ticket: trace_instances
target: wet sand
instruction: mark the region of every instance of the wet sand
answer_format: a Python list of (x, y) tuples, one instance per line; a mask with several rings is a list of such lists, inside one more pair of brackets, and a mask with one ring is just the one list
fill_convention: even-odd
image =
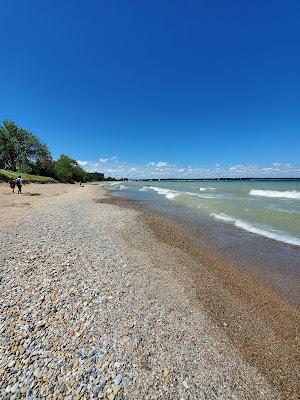
[(214, 254), (213, 245), (210, 252), (191, 241), (186, 233), (187, 227), (180, 224), (171, 217), (159, 215), (153, 212), (140, 208), (137, 202), (127, 200), (107, 194), (106, 199), (100, 201), (120, 206), (138, 209), (140, 217), (138, 222), (147, 227), (160, 242), (172, 247), (176, 256), (176, 262), (170, 262), (164, 253), (159, 253), (159, 249), (149, 247), (147, 237), (142, 237), (129, 232), (127, 238), (131, 246), (142, 249), (155, 260), (159, 259), (161, 268), (171, 269), (180, 283), (184, 285), (186, 294), (200, 309), (205, 311), (210, 317), (225, 333), (232, 343), (249, 363), (258, 369), (265, 378), (287, 398), (297, 398), (300, 392), (300, 331), (300, 312), (299, 308), (290, 304), (274, 291), (236, 266), (231, 264)]

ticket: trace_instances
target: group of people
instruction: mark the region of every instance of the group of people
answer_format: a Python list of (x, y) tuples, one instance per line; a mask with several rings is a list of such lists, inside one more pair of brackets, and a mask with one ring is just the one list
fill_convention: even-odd
[(17, 179), (15, 179), (11, 178), (9, 182), (10, 186), (11, 190), (12, 188), (12, 193), (15, 193), (15, 188), (17, 185), (18, 190), (17, 194), (22, 194), (22, 187), (24, 184), (23, 180), (22, 179), (20, 175)]

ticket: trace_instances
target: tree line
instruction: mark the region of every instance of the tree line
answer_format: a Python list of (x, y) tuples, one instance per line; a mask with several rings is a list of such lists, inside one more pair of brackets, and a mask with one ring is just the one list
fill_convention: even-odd
[(61, 154), (57, 160), (54, 160), (46, 144), (41, 142), (39, 138), (31, 132), (20, 127), (13, 121), (5, 120), (0, 127), (0, 169), (10, 170), (16, 172), (50, 177), (62, 182), (68, 182), (81, 181), (83, 182), (104, 179), (101, 173), (91, 173), (87, 172), (79, 165), (77, 161), (65, 154)]

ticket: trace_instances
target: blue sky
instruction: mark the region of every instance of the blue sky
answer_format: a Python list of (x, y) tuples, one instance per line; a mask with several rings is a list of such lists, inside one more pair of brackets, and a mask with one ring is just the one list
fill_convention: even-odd
[(40, 136), (49, 146), (54, 156), (66, 153), (79, 160), (85, 168), (101, 170), (113, 175), (122, 175), (181, 176), (222, 174), (245, 175), (252, 173), (277, 176), (299, 176), (300, 124), (300, 1), (294, 1), (113, 1), (80, 1), (64, 2), (56, 0), (2, 0), (0, 32), (0, 119), (12, 119)]

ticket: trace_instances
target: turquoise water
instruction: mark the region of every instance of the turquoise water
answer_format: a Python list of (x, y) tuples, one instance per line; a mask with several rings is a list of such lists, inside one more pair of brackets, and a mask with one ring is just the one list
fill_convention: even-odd
[(165, 210), (170, 206), (173, 210), (177, 207), (181, 209), (193, 210), (193, 215), (205, 216), (220, 223), (233, 226), (241, 232), (248, 232), (290, 245), (300, 246), (300, 180), (295, 181), (190, 181), (186, 182), (166, 181), (132, 182), (113, 183), (107, 187), (121, 193), (126, 196), (159, 204), (163, 204)]

